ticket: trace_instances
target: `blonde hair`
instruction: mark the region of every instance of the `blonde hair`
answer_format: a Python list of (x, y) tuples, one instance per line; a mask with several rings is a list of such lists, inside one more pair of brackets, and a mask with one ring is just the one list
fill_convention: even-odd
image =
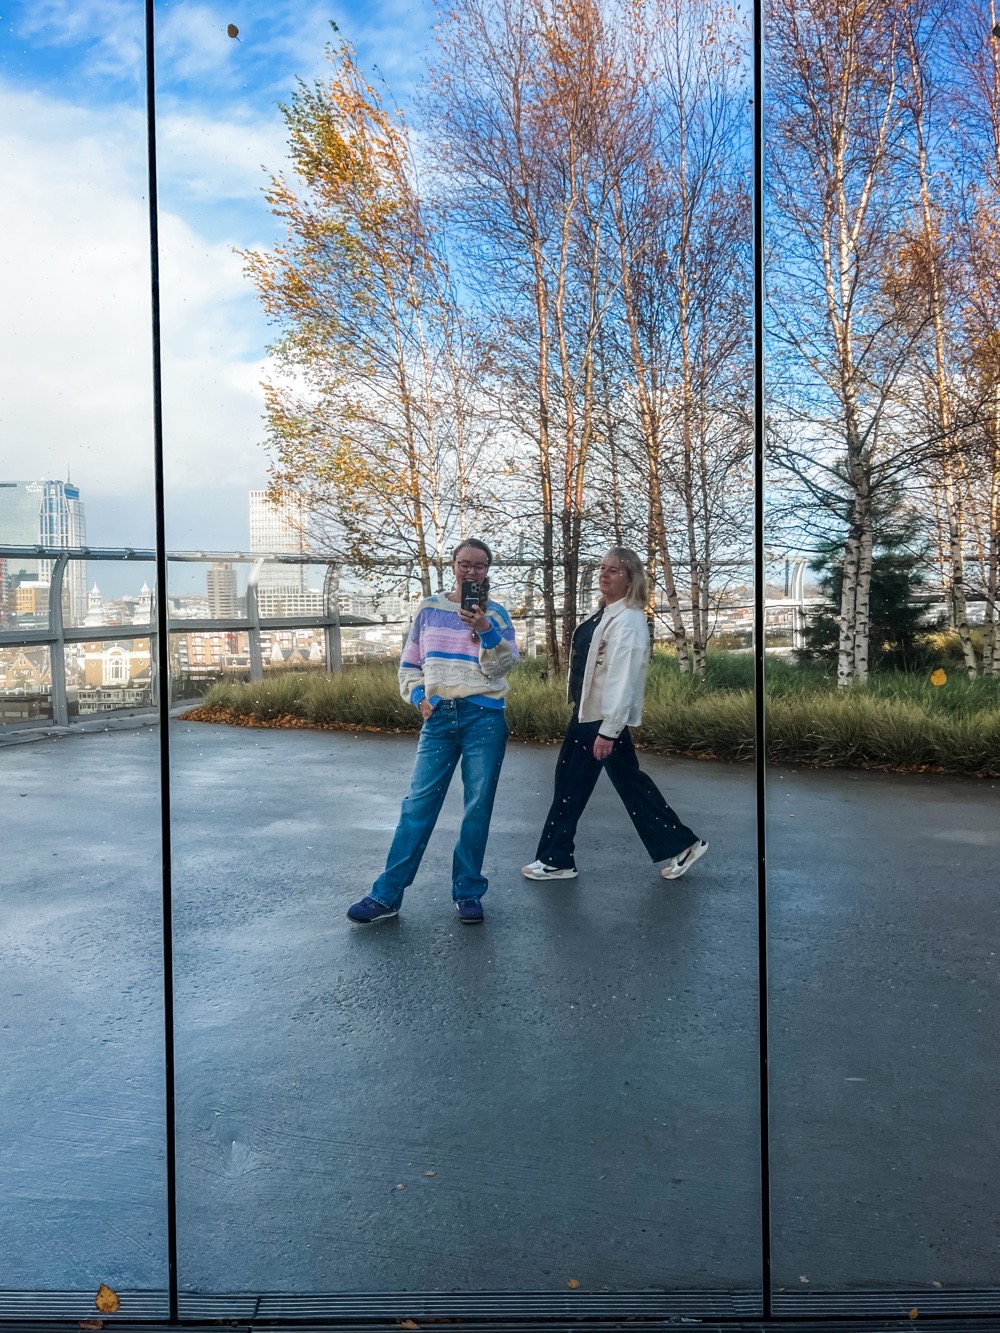
[(645, 612), (649, 594), (648, 577), (644, 566), (638, 554), (630, 548), (622, 547), (609, 548), (605, 558), (615, 559), (629, 574), (629, 587), (624, 599), (626, 605)]

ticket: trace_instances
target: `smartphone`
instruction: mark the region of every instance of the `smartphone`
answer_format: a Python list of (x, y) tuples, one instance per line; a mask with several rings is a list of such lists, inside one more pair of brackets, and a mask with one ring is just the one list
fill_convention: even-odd
[(468, 610), (474, 605), (478, 606), (481, 610), (486, 610), (482, 586), (480, 582), (463, 580), (461, 586), (461, 605), (463, 609)]

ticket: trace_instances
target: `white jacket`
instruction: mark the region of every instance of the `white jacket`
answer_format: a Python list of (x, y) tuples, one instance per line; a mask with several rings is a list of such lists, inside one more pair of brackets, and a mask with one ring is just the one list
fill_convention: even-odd
[(626, 726), (637, 726), (641, 721), (646, 677), (650, 653), (649, 633), (645, 615), (641, 610), (627, 606), (622, 599), (607, 606), (593, 634), (585, 667), (578, 715), (581, 722), (601, 721), (600, 734), (614, 740)]

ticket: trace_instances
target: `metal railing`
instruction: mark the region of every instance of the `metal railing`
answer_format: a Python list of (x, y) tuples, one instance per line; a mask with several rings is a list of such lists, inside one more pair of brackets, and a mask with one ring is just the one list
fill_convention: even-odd
[[(240, 632), (248, 635), (250, 679), (261, 680), (264, 674), (262, 635), (270, 631), (304, 629), (323, 630), (327, 669), (338, 674), (343, 666), (341, 628), (379, 623), (364, 617), (341, 615), (338, 603), (340, 567), (336, 561), (320, 556), (254, 552), (167, 552), (168, 563), (249, 564), (246, 598), (246, 615), (214, 618), (176, 616), (167, 607), (166, 626), (168, 634), (191, 632)], [(52, 561), (47, 594), (47, 624), (44, 628), (26, 627), (0, 630), (0, 647), (45, 647), (49, 651), (52, 721), (56, 726), (69, 726), (69, 701), (66, 670), (66, 645), (78, 643), (102, 643), (148, 639), (150, 644), (150, 676), (153, 701), (157, 696), (157, 637), (160, 628), (154, 593), (150, 600), (150, 621), (125, 625), (66, 626), (63, 601), (66, 569), (72, 561), (153, 563), (156, 553), (151, 549), (127, 548), (64, 548), (0, 545), (0, 560)], [(276, 564), (325, 566), (321, 613), (289, 616), (261, 616), (259, 579), (263, 568)]]
[[(166, 557), (169, 564), (248, 564), (245, 614), (219, 617), (174, 615), (168, 603), (166, 619), (167, 635), (190, 633), (237, 633), (247, 635), (249, 680), (260, 681), (265, 675), (263, 635), (274, 631), (322, 630), (327, 670), (337, 674), (343, 670), (343, 627), (373, 627), (387, 622), (376, 618), (340, 613), (339, 604), (341, 566), (335, 559), (314, 554), (230, 551), (170, 551)], [(66, 625), (64, 611), (65, 571), (73, 561), (153, 563), (157, 555), (153, 549), (0, 545), (0, 561), (51, 561), (45, 627), (0, 628), (0, 647), (44, 647), (49, 651), (52, 724), (63, 727), (70, 725), (70, 704), (66, 668), (66, 647), (73, 644), (149, 640), (151, 702), (130, 711), (147, 711), (155, 707), (159, 689), (157, 674), (157, 639), (159, 628), (155, 594), (151, 594), (149, 621), (115, 625)], [(260, 576), (265, 567), (281, 565), (325, 567), (320, 611), (297, 615), (261, 615)], [(766, 611), (791, 613), (790, 634), (793, 648), (801, 648), (808, 616), (815, 599), (804, 596), (805, 559), (789, 561), (785, 599), (767, 599)], [(535, 634), (538, 612), (534, 604), (540, 567), (536, 560), (496, 560), (496, 567), (527, 571), (524, 625), (525, 649), (530, 656), (536, 649)], [(597, 565), (587, 561), (581, 566), (580, 614), (587, 614)], [(729, 613), (750, 607), (729, 602)], [(172, 682), (166, 681), (168, 701)]]

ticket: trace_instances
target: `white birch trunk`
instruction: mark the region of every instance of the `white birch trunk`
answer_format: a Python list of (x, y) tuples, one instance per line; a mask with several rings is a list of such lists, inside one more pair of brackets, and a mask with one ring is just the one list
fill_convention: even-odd
[(870, 597), (873, 562), (873, 537), (871, 512), (869, 505), (865, 514), (859, 544), (858, 573), (855, 606), (854, 673), (855, 683), (863, 684), (867, 681), (869, 672), (870, 634)]
[(839, 627), (837, 682), (839, 688), (847, 688), (853, 683), (856, 657), (856, 635), (858, 583), (860, 563), (860, 533), (852, 527), (845, 546)]
[[(997, 415), (992, 423), (992, 439), (989, 484), (988, 523), (988, 543), (986, 557), (983, 675), (993, 677), (1000, 676), (1000, 628), (998, 624), (998, 599), (1000, 595), (1000, 404)], [(1000, 386), (997, 391), (1000, 396)]]

